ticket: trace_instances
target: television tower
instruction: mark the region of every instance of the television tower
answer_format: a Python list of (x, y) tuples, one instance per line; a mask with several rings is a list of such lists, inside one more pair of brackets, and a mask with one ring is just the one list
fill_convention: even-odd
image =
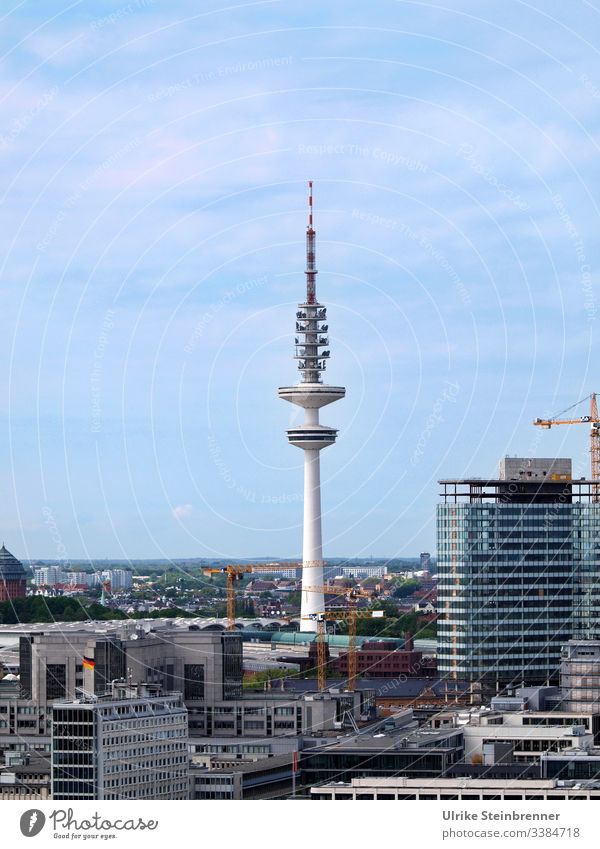
[(306, 300), (298, 305), (296, 320), (295, 356), (301, 376), (300, 382), (295, 386), (279, 388), (278, 393), (281, 398), (305, 409), (304, 424), (287, 430), (288, 442), (304, 451), (304, 504), (301, 631), (317, 631), (316, 615), (324, 611), (324, 597), (322, 592), (309, 590), (323, 586), (323, 566), (320, 479), (320, 451), (335, 442), (338, 430), (319, 424), (319, 408), (345, 397), (345, 388), (324, 384), (321, 379), (330, 355), (326, 308), (316, 300), (315, 232), (313, 225), (312, 181), (308, 181), (309, 193), (308, 224), (306, 232)]

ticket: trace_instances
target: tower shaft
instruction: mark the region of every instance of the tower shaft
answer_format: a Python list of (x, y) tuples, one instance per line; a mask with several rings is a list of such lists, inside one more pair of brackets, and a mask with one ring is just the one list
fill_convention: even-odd
[[(303, 536), (303, 556), (301, 614), (302, 621), (324, 611), (324, 597), (322, 593), (311, 591), (306, 587), (322, 587), (324, 583), (323, 570), (321, 507), (320, 476), (320, 454), (318, 449), (304, 449), (304, 513)], [(308, 627), (303, 630), (314, 630)]]

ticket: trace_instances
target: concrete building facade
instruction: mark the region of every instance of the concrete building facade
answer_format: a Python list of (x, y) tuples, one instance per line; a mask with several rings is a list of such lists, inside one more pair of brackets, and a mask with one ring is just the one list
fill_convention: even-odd
[(187, 799), (189, 795), (189, 781), (187, 741), (187, 712), (179, 694), (162, 694), (159, 687), (140, 685), (132, 686), (123, 682), (114, 684), (110, 695), (54, 704), (52, 736), (52, 798), (56, 800), (85, 799), (109, 800), (130, 799)]
[(570, 640), (563, 648), (560, 671), (560, 686), (562, 691), (564, 708), (569, 711), (586, 713), (592, 711), (600, 713), (600, 640)]

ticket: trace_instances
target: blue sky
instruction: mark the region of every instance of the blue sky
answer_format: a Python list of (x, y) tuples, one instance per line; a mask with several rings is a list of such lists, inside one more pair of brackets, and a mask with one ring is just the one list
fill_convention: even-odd
[(136, 1), (129, 3), (51, 3), (18, 3), (3, 13), (0, 154), (2, 170), (2, 427), (0, 476), (3, 537), (20, 557), (65, 557), (300, 556), (301, 546), (302, 453), (287, 445), (284, 430), (295, 420), (293, 408), (277, 399), (277, 387), (296, 381), (292, 350), (295, 303), (302, 297), (306, 180), (314, 179), (319, 297), (329, 308), (332, 353), (327, 380), (347, 387), (347, 399), (323, 411), (323, 422), (340, 428), (338, 444), (322, 454), (324, 544), (326, 556), (403, 556), (434, 549), (438, 478), (493, 475), (503, 454), (572, 456), (582, 476), (588, 471), (587, 434), (583, 426), (540, 432), (530, 421), (565, 408), (600, 386), (593, 363), (597, 354), (599, 237), (600, 3), (453, 2), (450, 6), (413, 2), (266, 2), (233, 4)]

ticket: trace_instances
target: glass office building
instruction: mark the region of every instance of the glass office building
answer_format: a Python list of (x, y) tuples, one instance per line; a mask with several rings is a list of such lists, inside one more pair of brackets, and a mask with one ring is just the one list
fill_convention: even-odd
[(591, 640), (599, 633), (598, 575), (600, 571), (600, 504), (594, 501), (594, 485), (587, 481), (571, 481), (570, 460), (525, 460), (516, 458), (502, 468), (500, 479), (487, 481), (476, 479), (441, 481), (443, 502), (437, 508), (438, 556), (438, 671), (452, 678), (485, 682), (492, 688), (512, 684), (558, 683), (562, 646), (574, 636)]

